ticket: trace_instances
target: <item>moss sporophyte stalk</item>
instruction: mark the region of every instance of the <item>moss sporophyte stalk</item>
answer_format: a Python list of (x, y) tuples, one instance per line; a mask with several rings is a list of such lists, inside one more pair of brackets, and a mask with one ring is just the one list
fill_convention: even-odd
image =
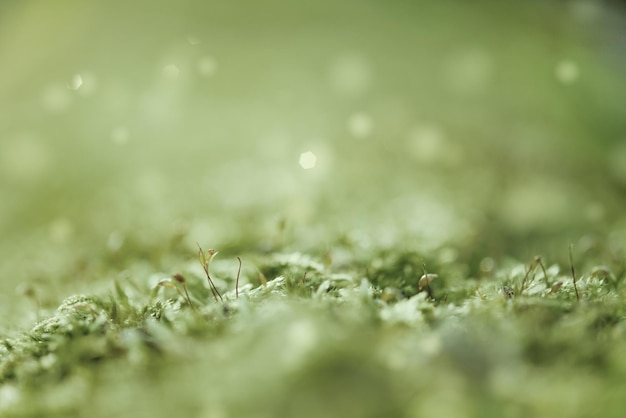
[[(551, 385), (550, 396), (564, 402), (571, 399), (566, 388), (583, 384), (582, 401), (594, 403), (602, 391), (614, 392), (616, 385), (603, 379), (608, 366), (622, 374), (620, 350), (626, 348), (623, 326), (623, 274), (615, 276), (606, 265), (592, 268), (590, 273), (569, 277), (560, 274), (558, 265), (545, 266), (538, 256), (527, 267), (516, 262), (489, 279), (467, 280), (429, 272), (418, 254), (403, 258), (416, 264), (400, 266), (381, 252), (382, 262), (366, 269), (355, 260), (336, 267), (319, 263), (315, 257), (296, 253), (261, 257), (263, 262), (249, 271), (242, 267), (240, 256), (231, 279), (218, 279), (225, 290), (220, 292), (209, 268), (218, 251), (198, 252), (206, 283), (192, 269), (158, 281), (156, 288), (171, 289), (174, 293), (154, 293), (143, 279), (115, 283), (113, 291), (102, 296), (72, 296), (25, 333), (4, 337), (0, 346), (0, 382), (16, 397), (0, 406), (7, 415), (21, 411), (59, 416), (85, 410), (87, 403), (121, 402), (116, 382), (120, 377), (136, 386), (133, 390), (142, 407), (159, 415), (156, 404), (146, 403), (155, 391), (153, 373), (168, 378), (156, 380), (158, 387), (200, 402), (201, 382), (211, 386), (222, 411), (246, 414), (262, 401), (262, 410), (279, 414), (294, 398), (326, 395), (325, 399), (341, 403), (341, 397), (326, 393), (318, 379), (326, 380), (325, 363), (333, 359), (333, 381), (356, 398), (373, 396), (386, 407), (368, 406), (378, 411), (404, 411), (414, 403), (416, 394), (427, 388), (440, 391), (453, 384), (465, 407), (478, 413), (486, 412), (485, 399), (496, 403), (488, 408), (528, 408), (546, 414), (553, 410), (533, 398), (540, 393), (528, 392), (527, 382), (546, 380)], [(258, 379), (288, 385), (291, 390), (274, 394), (270, 399)], [(353, 381), (355, 371), (338, 366), (358, 362), (368, 373)], [(574, 364), (585, 364), (586, 383), (577, 379)], [(233, 388), (244, 390), (255, 402), (242, 403)], [(256, 275), (271, 272), (273, 278), (261, 283)], [(421, 276), (402, 276), (401, 271), (421, 271)], [(452, 265), (443, 263), (437, 269), (446, 272)], [(520, 390), (529, 397), (515, 401)], [(366, 270), (376, 285), (361, 275)], [(191, 406), (176, 403), (177, 407), (186, 410)], [(539, 266), (543, 274), (531, 274)], [(95, 395), (84, 395), (97, 388)]]

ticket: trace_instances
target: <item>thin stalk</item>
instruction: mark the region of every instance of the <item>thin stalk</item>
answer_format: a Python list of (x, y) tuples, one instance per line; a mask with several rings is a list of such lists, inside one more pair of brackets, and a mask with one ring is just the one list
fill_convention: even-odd
[(537, 263), (537, 259), (530, 264), (528, 269), (524, 277), (523, 278), (520, 288), (519, 292), (520, 296), (525, 287), (526, 281), (531, 272), (535, 270)]
[(241, 257), (237, 257), (239, 264), (236, 280), (236, 298), (238, 298), (239, 294), (238, 290), (240, 273), (241, 272), (242, 262), (240, 258)]
[(547, 274), (546, 270), (542, 261), (542, 260), (541, 256), (537, 256), (535, 260), (537, 261), (542, 270), (546, 284), (547, 287), (550, 287), (550, 285)]
[(577, 287), (576, 280), (577, 282), (576, 275), (573, 261), (573, 257), (572, 253), (573, 249), (573, 244), (570, 243), (569, 250), (569, 258), (573, 282), (577, 300), (578, 303), (580, 300), (579, 293)]
[(209, 269), (211, 260), (218, 252), (212, 249), (207, 252), (209, 254), (209, 258), (206, 257), (205, 253), (199, 244), (197, 243), (199, 250), (199, 259), (207, 277), (210, 288), (215, 299), (217, 301), (219, 296), (220, 301), (223, 303), (223, 299), (220, 293), (211, 278)]
[(197, 311), (190, 298), (186, 284), (186, 280), (184, 278), (181, 274), (176, 274), (171, 277), (182, 285), (187, 301), (194, 311)]

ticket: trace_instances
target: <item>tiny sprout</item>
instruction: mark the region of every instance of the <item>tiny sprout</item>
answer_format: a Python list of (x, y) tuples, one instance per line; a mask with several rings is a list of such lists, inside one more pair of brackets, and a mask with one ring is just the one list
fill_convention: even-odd
[(164, 279), (160, 281), (159, 281), (157, 285), (161, 287), (167, 287), (175, 289), (179, 294), (180, 296), (184, 298), (185, 297), (176, 284), (170, 279)]
[(239, 265), (237, 273), (236, 282), (236, 298), (238, 298), (239, 294), (238, 290), (240, 273), (241, 272), (242, 262), (240, 257), (237, 257), (238, 261), (239, 261)]
[[(162, 279), (164, 280), (160, 280), (157, 285), (163, 287), (168, 287), (173, 288), (178, 290), (178, 287), (170, 280), (172, 279)], [(181, 296), (183, 296), (182, 293)]]
[(546, 281), (546, 286), (550, 286), (546, 270), (544, 265), (542, 261), (542, 256), (537, 255), (529, 266), (523, 278), (519, 291), (521, 293), (524, 289), (528, 278), (531, 272), (535, 272), (534, 271), (539, 265), (541, 267), (544, 277), (545, 283)]
[(182, 293), (176, 283), (169, 279), (164, 279), (160, 281), (157, 285), (161, 287), (167, 287), (175, 289), (180, 296), (188, 301), (188, 302), (193, 309), (196, 310), (194, 305), (192, 304), (190, 299), (186, 288), (185, 279), (179, 274), (177, 274), (172, 277), (182, 285), (185, 291), (185, 294)]
[(432, 290), (429, 283), (439, 276), (435, 274), (429, 274), (427, 271), (426, 266), (424, 262), (422, 262), (423, 274), (418, 282), (418, 292), (422, 290), (425, 286), (429, 299), (434, 299), (433, 297)]
[(420, 291), (425, 287), (429, 286), (429, 285), (434, 279), (438, 278), (438, 274), (426, 274), (422, 275), (418, 283), (418, 290), (420, 290)]
[(562, 281), (557, 281), (559, 282), (554, 283), (551, 288), (551, 292), (549, 293), (553, 294), (555, 293), (562, 287), (563, 283)]
[(570, 244), (569, 249), (569, 258), (571, 270), (576, 297), (578, 302), (580, 301), (579, 293), (577, 288), (576, 281), (577, 281), (575, 271), (572, 252), (573, 252), (573, 244)]
[(186, 284), (186, 280), (184, 278), (181, 274), (175, 274), (171, 277), (175, 280), (181, 284), (185, 293), (186, 299), (191, 307), (195, 312), (196, 309), (191, 300), (188, 291)]
[(217, 301), (218, 297), (223, 302), (222, 296), (211, 279), (209, 269), (211, 260), (219, 253), (211, 248), (205, 253), (199, 244), (197, 244), (199, 251), (199, 260), (204, 270), (208, 280), (210, 288), (215, 299)]
[(264, 274), (260, 271), (259, 270), (258, 275), (259, 281), (261, 282), (263, 286), (267, 288), (267, 283), (268, 283), (267, 279)]
[(532, 263), (529, 267), (524, 276), (519, 290), (520, 294), (524, 290), (526, 281), (529, 275), (534, 268), (534, 263)]
[(541, 256), (537, 256), (536, 255), (535, 260), (539, 265), (541, 267), (545, 282), (546, 282), (546, 286), (550, 286), (546, 270), (544, 264), (543, 264)]

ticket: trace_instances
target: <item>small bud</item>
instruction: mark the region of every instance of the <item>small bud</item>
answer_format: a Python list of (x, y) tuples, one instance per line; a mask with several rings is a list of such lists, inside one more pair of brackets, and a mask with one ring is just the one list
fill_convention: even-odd
[(163, 287), (168, 287), (173, 288), (178, 290), (178, 287), (170, 280), (172, 279), (164, 279), (160, 281), (159, 281), (157, 285)]
[(562, 287), (563, 283), (562, 281), (557, 281), (559, 282), (554, 283), (551, 288), (551, 292), (549, 292), (553, 294), (555, 293)]
[(613, 275), (610, 269), (606, 266), (602, 265), (598, 265), (598, 266), (593, 267), (591, 273), (591, 277), (609, 277), (613, 276)]
[(423, 288), (428, 286), (434, 279), (438, 278), (438, 274), (426, 274), (422, 275), (418, 283), (418, 290), (422, 290)]

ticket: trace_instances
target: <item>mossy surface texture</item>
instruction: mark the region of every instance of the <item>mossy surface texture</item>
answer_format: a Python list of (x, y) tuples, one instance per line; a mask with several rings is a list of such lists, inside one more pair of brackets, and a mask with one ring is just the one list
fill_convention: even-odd
[(5, 417), (564, 417), (622, 417), (626, 409), (626, 216), (626, 106), (626, 20), (619, 4), (576, 1), (555, 3), (537, 2), (320, 1), (311, 3), (271, 0), (267, 2), (36, 2), (10, 2), (0, 6), (0, 259), (0, 416)]

